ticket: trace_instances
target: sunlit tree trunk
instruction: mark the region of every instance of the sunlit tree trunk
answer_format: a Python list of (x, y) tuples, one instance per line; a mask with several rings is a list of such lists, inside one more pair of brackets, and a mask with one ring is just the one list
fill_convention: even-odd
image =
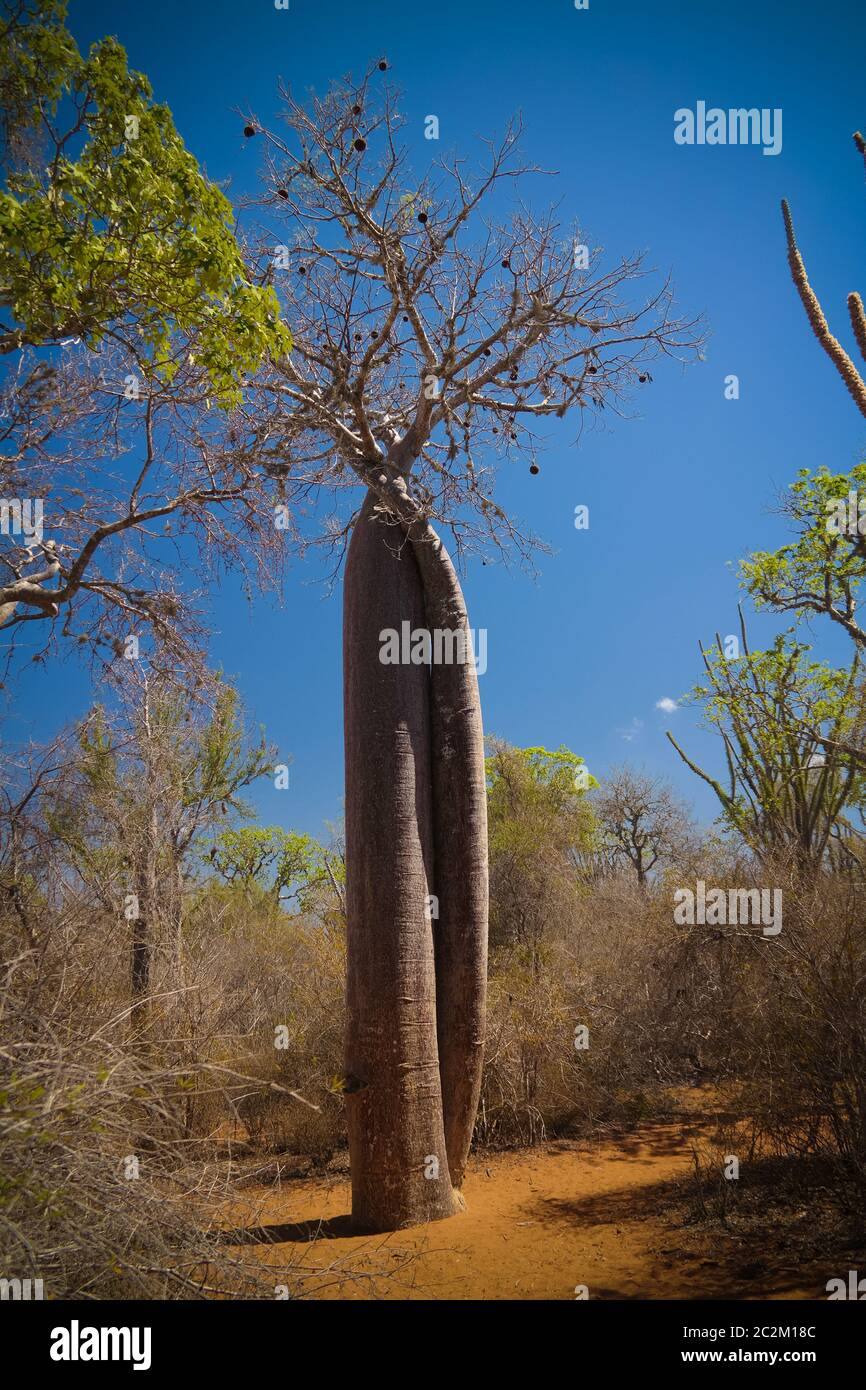
[(446, 1154), (436, 1029), (436, 991), (433, 935), (435, 924), (426, 905), (433, 881), (433, 826), (428, 668), (423, 665), (388, 665), (380, 662), (380, 632), (408, 620), (414, 628), (425, 626), (423, 592), (414, 550), (398, 527), (377, 522), (369, 497), (354, 529), (344, 579), (344, 656), (348, 958), (347, 990), (346, 1101), (351, 1164), (353, 1224), (360, 1230), (388, 1230), (450, 1216), (456, 1209)]
[(459, 1189), (462, 1184), (476, 1117), (481, 1085), (485, 1029), (488, 905), (487, 815), (483, 731), (477, 676), (471, 653), (468, 619), (462, 591), (448, 553), (438, 537), (429, 530), (425, 539), (415, 545), (424, 591), (427, 629), (464, 632), (466, 660), (431, 666), (431, 734), (433, 789), (435, 888), (439, 917), (434, 921), (438, 1044), (446, 1144), (452, 1183)]
[[(344, 619), (348, 961), (346, 1092), (353, 1189), (353, 1221), (358, 1229), (385, 1230), (449, 1216), (463, 1203), (455, 1192), (462, 1183), (477, 1110), (483, 1058), (487, 936), (487, 848), (483, 734), (477, 683), (462, 592), (446, 549), (429, 528), (414, 528), (411, 542), (402, 527), (377, 520), (373, 495), (369, 495), (351, 540), (345, 576)], [(382, 664), (380, 654), (384, 629), (399, 631), (406, 620), (411, 628), (464, 633), (463, 659), (447, 664)]]

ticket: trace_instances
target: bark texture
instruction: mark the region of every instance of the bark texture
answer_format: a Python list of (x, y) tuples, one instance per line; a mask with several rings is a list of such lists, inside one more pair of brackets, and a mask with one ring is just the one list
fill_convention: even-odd
[[(370, 493), (353, 532), (344, 579), (344, 659), (348, 956), (347, 995), (346, 1099), (352, 1175), (353, 1223), (358, 1230), (382, 1231), (450, 1216), (463, 1204), (458, 1194), (474, 1126), (483, 1057), (487, 916), (486, 795), (478, 683), (471, 661), (439, 666), (381, 664), (379, 634), (408, 620), (412, 628), (466, 629), (465, 606), (453, 566), (435, 534), (425, 527), (410, 542), (401, 526), (378, 521)], [(438, 897), (438, 918), (427, 910), (428, 896)]]
[[(450, 1216), (456, 1209), (446, 1157), (437, 1048), (433, 925), (425, 905), (432, 888), (433, 835), (430, 749), (429, 673), (425, 666), (393, 666), (380, 663), (380, 632), (408, 620), (415, 627), (424, 627), (423, 591), (414, 552), (398, 527), (377, 523), (368, 500), (354, 529), (345, 572), (344, 619), (347, 905), (348, 930), (346, 1100), (351, 1161), (353, 1223), (358, 1230), (382, 1231)], [(438, 1164), (439, 1177), (424, 1176)]]
[[(431, 734), (433, 782), (435, 883), (440, 917), (434, 925), (438, 1043), (446, 1145), (452, 1184), (461, 1188), (475, 1123), (481, 1085), (486, 1011), (488, 895), (487, 823), (483, 731), (475, 663), (471, 660), (431, 666)], [(427, 628), (464, 632), (469, 653), (468, 618), (459, 581), (444, 545), (431, 531), (415, 548), (424, 587)]]

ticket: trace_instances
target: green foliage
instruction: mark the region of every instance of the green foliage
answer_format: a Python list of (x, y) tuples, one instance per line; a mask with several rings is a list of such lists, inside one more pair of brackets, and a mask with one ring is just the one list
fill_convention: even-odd
[(769, 749), (777, 749), (780, 759), (784, 755), (791, 733), (780, 721), (787, 708), (808, 716), (813, 727), (838, 724), (847, 715), (851, 681), (851, 671), (830, 666), (825, 662), (808, 660), (809, 646), (791, 640), (789, 634), (779, 634), (769, 650), (750, 652), (733, 661), (717, 649), (710, 652), (708, 662), (708, 682), (695, 687), (690, 698), (704, 703), (705, 714), (710, 723), (721, 729), (730, 716), (739, 725), (750, 707), (763, 710), (768, 726), (762, 734)]
[(568, 915), (579, 887), (576, 868), (581, 855), (594, 843), (595, 818), (585, 793), (598, 783), (586, 772), (584, 760), (563, 746), (554, 752), (539, 746), (520, 750), (495, 739), (488, 741), (494, 752), (486, 759), (491, 896), (491, 943), (519, 942), (528, 946), (537, 969), (544, 953), (543, 939), (552, 922)]
[(585, 769), (585, 760), (564, 747), (552, 752), (540, 746), (520, 750), (492, 740), (494, 751), (486, 760), (491, 854), (506, 848), (514, 851), (521, 847), (527, 852), (540, 845), (576, 848), (586, 846), (594, 818), (584, 795), (599, 784)]
[(154, 688), (119, 721), (112, 721), (105, 707), (97, 706), (77, 730), (78, 753), (65, 785), (59, 786), (46, 809), (47, 824), (84, 877), (111, 877), (128, 859), (133, 846), (149, 837), (144, 823), (155, 808), (164, 842), (161, 858), (179, 860), (202, 834), (226, 823), (231, 815), (251, 815), (251, 810), (240, 793), (271, 768), (272, 754), (263, 737), (251, 744), (245, 733), (237, 691), (220, 681), (210, 710), (191, 710), (189, 701), (170, 688)]
[[(866, 644), (866, 637), (854, 620), (859, 586), (866, 575), (866, 545), (858, 527), (851, 535), (843, 526), (849, 492), (866, 497), (866, 463), (859, 464), (846, 474), (832, 474), (825, 466), (814, 473), (802, 468), (791, 488), (787, 509), (796, 526), (797, 539), (774, 552), (756, 552), (740, 564), (740, 581), (759, 607), (767, 606), (774, 610), (825, 613), (843, 626), (860, 645)], [(843, 527), (838, 526), (840, 506), (842, 510)]]
[(692, 698), (703, 703), (708, 722), (721, 733), (728, 769), (727, 787), (695, 766), (668, 734), (686, 764), (706, 781), (718, 795), (726, 825), (743, 835), (753, 850), (764, 855), (792, 851), (799, 866), (815, 868), (835, 840), (844, 843), (850, 829), (845, 809), (862, 812), (864, 798), (862, 736), (863, 713), (859, 653), (866, 645), (866, 634), (856, 620), (859, 587), (866, 573), (866, 542), (858, 524), (850, 525), (849, 495), (866, 492), (866, 464), (858, 464), (848, 474), (801, 469), (789, 492), (785, 509), (795, 524), (795, 539), (775, 551), (757, 551), (740, 564), (740, 582), (758, 606), (803, 617), (822, 613), (843, 628), (855, 642), (855, 657), (849, 668), (839, 669), (808, 659), (809, 647), (782, 634), (767, 652), (749, 652), (743, 625), (744, 656), (735, 662), (726, 659), (720, 648), (705, 659), (709, 682), (696, 688)]
[(700, 770), (683, 752), (670, 732), (667, 736), (687, 765), (711, 786), (720, 800), (724, 820), (760, 856), (793, 853), (800, 867), (820, 865), (831, 837), (845, 828), (844, 809), (863, 806), (864, 782), (840, 750), (856, 722), (856, 683), (860, 665), (856, 658), (850, 668), (838, 669), (809, 659), (809, 647), (781, 633), (768, 651), (749, 651), (743, 626), (744, 654), (735, 661), (725, 656), (721, 643), (704, 655), (707, 680), (692, 691), (689, 699), (702, 705), (707, 723), (721, 735), (728, 769), (727, 786)]
[(337, 884), (344, 882), (345, 875), (343, 863), (309, 835), (276, 827), (244, 826), (221, 831), (207, 856), (215, 870), (227, 883), (241, 887), (248, 891), (255, 889), (268, 892), (279, 900), (284, 893), (296, 899), (302, 911), (308, 906), (314, 889), (331, 874)]
[(32, 4), (5, 6), (6, 16), (0, 20), (0, 100), (4, 154), (7, 158), (21, 150), (26, 136), (31, 135), (39, 124), (39, 103), (56, 104), (62, 95), (64, 75), (77, 59), (75, 42), (63, 26), (67, 10), (66, 0), (35, 0)]
[[(284, 354), (292, 347), (273, 289), (252, 286), (234, 233), (232, 207), (221, 191), (204, 177), (176, 131), (168, 107), (154, 103), (147, 78), (128, 69), (125, 51), (111, 37), (100, 41), (84, 59), (62, 25), (62, 6), (41, 7), (43, 22), (0, 25), (0, 42), (6, 45), (0, 80), (20, 118), (27, 109), (40, 113), (53, 133), (48, 165), (11, 172), (0, 196), (0, 300), (11, 308), (17, 327), (2, 336), (3, 349), (49, 344), (72, 333), (94, 347), (124, 326), (135, 328), (141, 370), (170, 382), (188, 342), (177, 340), (191, 334), (196, 358), (220, 403), (228, 407), (240, 399), (240, 385), (267, 353)], [(64, 135), (55, 129), (59, 116), (69, 123)]]
[[(238, 793), (271, 769), (271, 753), (262, 732), (257, 743), (250, 745), (245, 732), (238, 693), (231, 685), (220, 682), (212, 716), (195, 732), (187, 754), (178, 764), (182, 779), (182, 803), (185, 808), (219, 804), (223, 818), (230, 812), (240, 815), (250, 815), (250, 808)], [(169, 707), (165, 705), (163, 715), (180, 740), (184, 701), (179, 698)]]

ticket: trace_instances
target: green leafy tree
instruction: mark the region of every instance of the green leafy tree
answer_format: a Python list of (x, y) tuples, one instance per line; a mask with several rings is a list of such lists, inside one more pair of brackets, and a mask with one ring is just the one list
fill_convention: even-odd
[(285, 830), (277, 826), (261, 827), (247, 825), (222, 831), (205, 857), (227, 884), (238, 886), (248, 893), (254, 890), (268, 894), (277, 901), (293, 902), (304, 912), (314, 899), (316, 889), (326, 880), (338, 887), (345, 880), (342, 861), (308, 834)]
[(253, 285), (234, 232), (234, 213), (224, 194), (203, 175), (175, 129), (168, 107), (155, 103), (146, 77), (128, 69), (125, 51), (113, 38), (105, 38), (82, 57), (62, 22), (66, 7), (53, 3), (33, 13), (17, 5), (0, 25), (4, 56), (0, 84), (13, 103), (13, 129), (36, 127), (48, 146), (45, 163), (10, 171), (0, 198), (0, 302), (12, 316), (0, 333), (0, 351), (8, 353), (27, 345), (42, 347), (74, 335), (94, 347), (107, 335), (123, 335), (134, 346), (141, 369), (170, 380), (177, 370), (175, 334), (194, 334), (196, 355), (218, 401), (229, 404), (239, 400), (239, 383), (269, 351), (288, 351), (292, 344), (272, 289)]
[[(858, 464), (848, 473), (835, 474), (825, 467), (815, 471), (801, 469), (786, 502), (786, 510), (795, 525), (796, 539), (773, 552), (755, 552), (739, 566), (743, 585), (758, 607), (767, 607), (777, 612), (794, 612), (801, 615), (824, 614), (845, 630), (860, 649), (866, 648), (866, 633), (857, 620), (858, 592), (866, 574), (866, 535), (860, 529), (858, 508), (859, 496), (866, 498), (866, 464)], [(853, 518), (849, 498), (854, 493)]]
[(497, 739), (487, 739), (491, 751), (486, 760), (491, 894), (491, 944), (518, 943), (525, 948), (536, 971), (543, 960), (545, 938), (568, 917), (568, 904), (579, 889), (579, 865), (592, 846), (596, 829), (595, 817), (586, 793), (599, 785), (586, 768), (584, 759), (563, 746), (553, 752), (540, 746), (520, 749)]
[(790, 861), (795, 871), (808, 874), (817, 871), (834, 845), (844, 851), (845, 842), (855, 829), (845, 813), (847, 808), (859, 812), (863, 799), (863, 783), (854, 766), (835, 745), (846, 738), (855, 717), (855, 690), (860, 666), (857, 657), (846, 670), (808, 659), (809, 648), (782, 633), (767, 651), (749, 651), (745, 623), (741, 623), (743, 653), (737, 660), (726, 656), (720, 636), (714, 649), (702, 650), (707, 680), (692, 691), (691, 700), (701, 705), (708, 725), (721, 736), (727, 767), (725, 782), (707, 773), (688, 757), (670, 732), (666, 735), (686, 765), (712, 788), (720, 802), (724, 823), (739, 835), (762, 861)]
[(256, 282), (236, 236), (231, 205), (186, 149), (165, 106), (154, 102), (147, 78), (128, 69), (125, 51), (108, 37), (82, 56), (63, 23), (63, 4), (6, 4), (0, 23), (0, 90), (6, 102), (2, 133), (7, 160), (0, 200), (0, 352), (8, 361), (0, 395), (5, 440), (0, 458), (0, 498), (44, 503), (44, 521), (12, 537), (0, 554), (0, 627), (14, 639), (23, 623), (49, 623), (48, 640), (69, 637), (109, 660), (128, 636), (149, 628), (176, 660), (200, 642), (201, 628), (189, 590), (190, 568), (203, 583), (231, 564), (262, 585), (278, 580), (285, 537), (276, 529), (272, 477), (275, 442), (254, 411), (241, 412), (250, 380), (266, 358), (279, 361), (293, 346), (272, 288)]
[(152, 959), (156, 949), (182, 970), (182, 933), (187, 881), (193, 874), (198, 840), (215, 835), (234, 816), (250, 816), (251, 809), (242, 796), (245, 789), (271, 769), (274, 755), (263, 739), (250, 740), (244, 728), (236, 691), (221, 681), (193, 703), (159, 676), (130, 672), (113, 710), (97, 705), (78, 730), (78, 754), (54, 793), (47, 815), (50, 830), (66, 849), (71, 866), (105, 911), (127, 915), (131, 929), (131, 975), (133, 1000), (142, 1001), (152, 985)]

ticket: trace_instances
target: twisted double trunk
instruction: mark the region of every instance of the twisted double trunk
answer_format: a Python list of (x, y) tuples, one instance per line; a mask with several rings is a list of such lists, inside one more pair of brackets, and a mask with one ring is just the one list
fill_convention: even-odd
[[(463, 595), (447, 551), (429, 526), (403, 526), (376, 511), (376, 497), (369, 492), (350, 542), (344, 582), (344, 659), (348, 956), (347, 987), (346, 1101), (352, 1176), (353, 1223), (358, 1230), (383, 1231), (451, 1216), (463, 1203), (459, 1195), (477, 1110), (483, 1058), (487, 930), (487, 843), (483, 737), (479, 697)], [(382, 664), (382, 631), (400, 631), (407, 620), (412, 628), (461, 634), (463, 659), (441, 664)]]

